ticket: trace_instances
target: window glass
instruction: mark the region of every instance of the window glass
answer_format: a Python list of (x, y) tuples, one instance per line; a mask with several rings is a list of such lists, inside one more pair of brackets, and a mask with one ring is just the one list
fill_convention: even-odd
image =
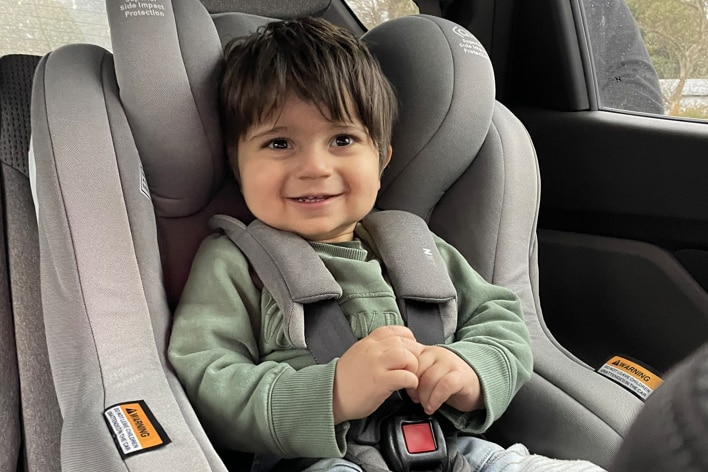
[(708, 4), (702, 0), (627, 0), (644, 35), (648, 51), (656, 68), (660, 81), (667, 114), (682, 117), (708, 119)]
[(0, 0), (0, 56), (11, 54), (27, 54), (42, 55), (65, 44), (72, 43), (93, 43), (110, 50), (110, 40), (105, 8), (105, 0)]
[(582, 0), (597, 82), (600, 106), (606, 108), (636, 111), (688, 118), (708, 119), (708, 4), (702, 0)]
[(660, 114), (664, 114), (665, 108), (658, 75), (643, 39), (641, 29), (635, 20), (625, 0), (583, 0), (584, 13), (597, 83), (600, 107)]
[(370, 29), (379, 24), (390, 19), (420, 13), (417, 5), (411, 0), (346, 0), (346, 2), (366, 28)]

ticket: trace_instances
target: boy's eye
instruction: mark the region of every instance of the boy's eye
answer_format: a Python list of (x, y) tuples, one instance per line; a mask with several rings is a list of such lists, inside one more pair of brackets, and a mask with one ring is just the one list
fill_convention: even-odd
[(283, 139), (273, 139), (267, 143), (267, 147), (272, 148), (270, 149), (281, 150), (288, 149), (288, 144), (287, 140)]
[(334, 138), (333, 143), (336, 146), (347, 146), (353, 143), (355, 141), (354, 140), (351, 136), (347, 135), (339, 135)]

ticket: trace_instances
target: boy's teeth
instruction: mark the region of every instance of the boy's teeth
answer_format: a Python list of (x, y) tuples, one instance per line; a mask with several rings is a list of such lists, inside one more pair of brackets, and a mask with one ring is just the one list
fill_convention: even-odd
[(309, 197), (301, 197), (297, 199), (300, 202), (312, 202), (324, 200), (324, 197), (320, 196), (313, 196)]

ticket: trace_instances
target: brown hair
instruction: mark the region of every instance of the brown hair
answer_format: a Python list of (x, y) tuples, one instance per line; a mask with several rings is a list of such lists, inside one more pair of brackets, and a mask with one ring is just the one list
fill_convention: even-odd
[(324, 20), (312, 18), (303, 18), (290, 21), (274, 21), (259, 28), (257, 32), (249, 36), (232, 40), (225, 48), (225, 72), (221, 83), (220, 98), (223, 131), (229, 157), (234, 172), (238, 172), (237, 159), (238, 142), (252, 126), (268, 119), (279, 110), (289, 93), (294, 93), (301, 99), (318, 105), (325, 116), (335, 121), (351, 121), (359, 117), (379, 152), (381, 166), (385, 162), (391, 139), (391, 129), (397, 113), (396, 97), (378, 62), (364, 45), (351, 33)]

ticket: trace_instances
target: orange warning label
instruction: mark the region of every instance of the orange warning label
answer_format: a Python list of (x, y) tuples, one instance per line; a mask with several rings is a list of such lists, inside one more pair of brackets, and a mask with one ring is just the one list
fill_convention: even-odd
[(171, 441), (157, 422), (144, 401), (136, 401), (115, 405), (107, 409), (104, 413), (106, 421), (116, 442), (124, 456), (140, 452), (167, 444)]
[(609, 359), (598, 371), (600, 373), (614, 380), (637, 394), (640, 398), (645, 399), (657, 388), (664, 382), (655, 372), (638, 363), (621, 356), (616, 355)]
[(161, 439), (155, 428), (145, 413), (142, 407), (139, 403), (132, 403), (119, 406), (128, 420), (142, 448), (146, 448), (153, 447), (162, 443)]

